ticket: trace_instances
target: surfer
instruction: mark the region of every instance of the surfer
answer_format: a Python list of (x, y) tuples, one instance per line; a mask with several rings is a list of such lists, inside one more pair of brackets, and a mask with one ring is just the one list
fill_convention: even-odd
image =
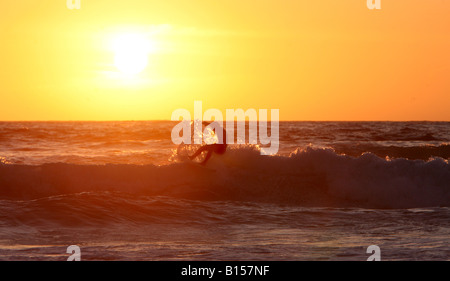
[[(199, 164), (203, 165), (207, 164), (206, 163), (212, 155), (213, 152), (220, 155), (224, 154), (226, 151), (227, 146), (226, 141), (226, 131), (222, 126), (222, 141), (218, 141), (218, 143), (204, 145), (197, 150), (192, 156), (189, 156), (189, 159), (192, 160), (194, 159), (203, 152), (207, 150), (207, 154), (204, 160)], [(203, 124), (209, 125), (208, 122), (204, 121)]]

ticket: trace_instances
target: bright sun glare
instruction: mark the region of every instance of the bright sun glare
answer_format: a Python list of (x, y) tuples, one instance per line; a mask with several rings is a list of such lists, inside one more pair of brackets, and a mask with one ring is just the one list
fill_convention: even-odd
[(130, 75), (137, 74), (141, 72), (147, 67), (148, 61), (148, 54), (150, 50), (150, 43), (148, 39), (144, 36), (139, 34), (124, 34), (115, 38), (113, 42), (113, 47), (115, 55), (114, 59), (114, 63), (118, 70), (125, 74)]

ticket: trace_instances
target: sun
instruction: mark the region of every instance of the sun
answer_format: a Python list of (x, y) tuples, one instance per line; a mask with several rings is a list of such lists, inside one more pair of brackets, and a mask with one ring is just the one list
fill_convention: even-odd
[(127, 75), (132, 75), (137, 74), (141, 72), (147, 67), (148, 63), (148, 55), (151, 47), (148, 39), (144, 35), (138, 34), (134, 34), (130, 33), (128, 34), (123, 34), (118, 36), (113, 40), (114, 60), (114, 64), (119, 71)]

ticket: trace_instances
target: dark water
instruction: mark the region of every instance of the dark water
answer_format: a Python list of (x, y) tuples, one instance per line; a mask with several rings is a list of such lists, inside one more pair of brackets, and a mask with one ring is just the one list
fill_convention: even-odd
[(374, 245), (381, 247), (381, 260), (449, 260), (450, 249), (450, 122), (281, 122), (280, 127), (280, 150), (278, 156), (261, 156), (257, 147), (246, 145), (232, 145), (225, 155), (212, 158), (206, 169), (178, 160), (170, 135), (174, 122), (4, 122), (0, 125), (0, 260), (65, 260), (70, 255), (65, 252), (69, 245), (80, 245), (83, 260), (365, 260), (367, 246)]

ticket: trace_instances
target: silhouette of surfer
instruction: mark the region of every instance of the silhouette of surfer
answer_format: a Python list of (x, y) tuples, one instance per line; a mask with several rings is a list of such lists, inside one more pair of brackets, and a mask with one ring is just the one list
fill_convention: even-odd
[[(204, 145), (197, 150), (192, 156), (189, 156), (189, 159), (192, 160), (199, 156), (202, 152), (207, 151), (207, 154), (204, 160), (199, 164), (203, 165), (207, 164), (206, 163), (212, 155), (213, 152), (219, 155), (225, 154), (227, 146), (226, 141), (226, 131), (222, 126), (222, 141), (218, 140), (218, 142), (213, 144), (208, 144)], [(209, 123), (204, 121), (203, 124), (205, 124), (209, 125)]]

